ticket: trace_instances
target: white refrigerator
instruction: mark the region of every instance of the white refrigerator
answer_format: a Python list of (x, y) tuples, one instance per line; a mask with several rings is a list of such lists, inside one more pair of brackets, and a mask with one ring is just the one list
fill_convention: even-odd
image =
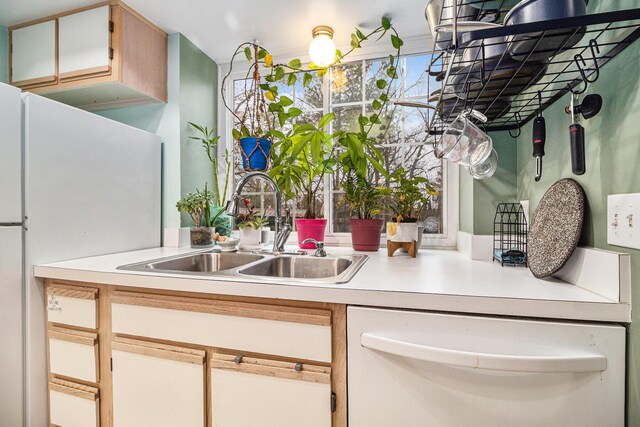
[(2, 342), (0, 358), (0, 410), (2, 426), (48, 426), (45, 295), (42, 282), (33, 277), (33, 266), (37, 264), (159, 246), (161, 233), (161, 142), (157, 136), (33, 94), (21, 94), (18, 89), (0, 83), (0, 338)]

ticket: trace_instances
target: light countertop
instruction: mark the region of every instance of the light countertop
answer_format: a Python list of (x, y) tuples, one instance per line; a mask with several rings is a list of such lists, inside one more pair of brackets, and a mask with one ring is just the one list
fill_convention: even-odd
[[(388, 258), (385, 250), (367, 254), (369, 258), (352, 280), (343, 284), (310, 284), (291, 280), (287, 283), (252, 283), (250, 276), (242, 281), (229, 281), (223, 277), (117, 270), (118, 266), (192, 252), (190, 248), (156, 248), (53, 263), (36, 266), (34, 270), (36, 277), (133, 287), (203, 293), (350, 304), (355, 305), (499, 315), (598, 321), (628, 322), (630, 318), (630, 305), (612, 301), (582, 288), (556, 279), (543, 280), (535, 279), (526, 267), (504, 267), (490, 261), (472, 261), (458, 251), (422, 249), (415, 260), (403, 253)], [(326, 250), (331, 255), (349, 255), (355, 252), (350, 248), (331, 247)]]

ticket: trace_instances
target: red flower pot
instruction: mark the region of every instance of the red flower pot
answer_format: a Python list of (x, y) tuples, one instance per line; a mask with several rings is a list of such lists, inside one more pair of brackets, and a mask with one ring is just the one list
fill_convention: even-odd
[(352, 237), (352, 246), (354, 250), (363, 251), (377, 251), (380, 247), (381, 231), (384, 223), (384, 219), (351, 219), (349, 220)]
[(301, 249), (315, 249), (315, 245), (313, 243), (301, 244), (307, 238), (312, 238), (318, 240), (316, 241), (324, 242), (327, 219), (301, 219), (295, 218), (298, 238), (298, 244)]

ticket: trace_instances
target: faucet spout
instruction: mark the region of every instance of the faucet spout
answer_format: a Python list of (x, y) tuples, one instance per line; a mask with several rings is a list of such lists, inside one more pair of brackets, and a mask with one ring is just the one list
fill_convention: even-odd
[(233, 217), (237, 217), (239, 214), (239, 203), (241, 199), (241, 194), (244, 187), (248, 181), (254, 178), (258, 178), (263, 180), (269, 184), (273, 189), (275, 193), (275, 235), (273, 247), (273, 252), (283, 252), (287, 236), (283, 239), (280, 233), (281, 229), (286, 232), (287, 227), (283, 227), (283, 223), (281, 213), (281, 192), (274, 180), (265, 173), (263, 172), (250, 172), (240, 178), (236, 185), (232, 196), (226, 207), (226, 213)]

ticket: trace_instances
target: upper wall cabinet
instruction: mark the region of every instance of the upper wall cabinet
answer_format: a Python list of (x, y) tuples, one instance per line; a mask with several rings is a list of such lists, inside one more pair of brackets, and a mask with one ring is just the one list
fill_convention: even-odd
[(11, 73), (10, 78), (11, 84), (73, 106), (93, 110), (152, 102), (167, 102), (167, 35), (123, 3), (114, 0), (91, 6), (66, 12), (11, 27), (10, 32), (11, 53), (10, 62)]
[(11, 55), (12, 81), (14, 85), (19, 86), (41, 85), (54, 84), (57, 78), (56, 55), (56, 20), (51, 20), (12, 30), (12, 48)]
[(104, 6), (61, 17), (58, 21), (59, 69), (59, 74), (61, 81), (86, 75), (110, 71), (111, 61), (110, 52), (111, 44), (110, 21), (110, 6)]

